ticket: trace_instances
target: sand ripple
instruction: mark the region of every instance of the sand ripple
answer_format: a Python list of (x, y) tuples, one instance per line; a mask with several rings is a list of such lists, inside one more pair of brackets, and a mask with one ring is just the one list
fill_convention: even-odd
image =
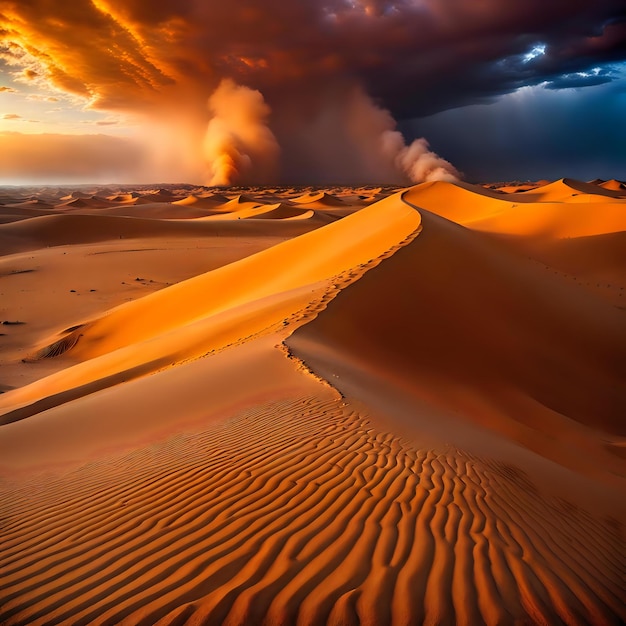
[(429, 450), (375, 429), (342, 399), (323, 402), (310, 397), (256, 407), (202, 433), (188, 434), (119, 459), (97, 462), (61, 479), (37, 479), (11, 496), (12, 507), (3, 521), (2, 624), (419, 624), (423, 623), (496, 624), (521, 623), (616, 624), (626, 617), (621, 595), (623, 540), (616, 522), (598, 517), (558, 499), (545, 497), (523, 472), (507, 464), (481, 459), (455, 449)]

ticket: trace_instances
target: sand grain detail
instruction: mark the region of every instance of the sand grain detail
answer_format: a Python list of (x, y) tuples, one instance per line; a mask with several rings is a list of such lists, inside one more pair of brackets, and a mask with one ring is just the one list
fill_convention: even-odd
[(2, 521), (2, 567), (0, 623), (8, 625), (63, 624), (230, 624), (509, 624), (516, 623), (617, 624), (626, 617), (619, 583), (624, 580), (623, 541), (617, 525), (559, 500), (545, 497), (519, 469), (452, 449), (429, 450), (375, 429), (343, 399), (303, 398), (258, 406), (199, 433), (188, 433), (121, 458), (98, 461), (61, 478), (31, 478), (30, 484), (5, 488), (11, 503)]

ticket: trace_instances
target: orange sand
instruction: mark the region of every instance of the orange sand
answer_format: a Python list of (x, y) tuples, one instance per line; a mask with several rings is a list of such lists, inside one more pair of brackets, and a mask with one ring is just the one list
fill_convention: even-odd
[(528, 624), (620, 624), (626, 620), (624, 597), (626, 401), (624, 355), (626, 351), (626, 189), (617, 181), (583, 183), (567, 179), (548, 184), (489, 188), (465, 184), (427, 183), (408, 189), (235, 189), (216, 193), (204, 188), (4, 189), (0, 195), (0, 322), (0, 414), (1, 517), (0, 624)]

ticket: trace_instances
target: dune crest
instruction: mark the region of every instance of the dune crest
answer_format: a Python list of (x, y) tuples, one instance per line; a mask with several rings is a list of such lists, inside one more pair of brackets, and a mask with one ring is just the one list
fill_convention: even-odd
[[(6, 414), (4, 420), (20, 419), (31, 414), (46, 397), (55, 397), (91, 385), (99, 388), (160, 369), (167, 363), (200, 356), (278, 326), (286, 325), (290, 319), (301, 319), (303, 310), (319, 300), (332, 286), (330, 281), (349, 282), (357, 278), (373, 261), (378, 261), (420, 228), (419, 214), (403, 202), (399, 194), (341, 220), (226, 266), (169, 287), (112, 310), (97, 320), (89, 321), (68, 337), (63, 337), (42, 348), (43, 353), (61, 352), (64, 347), (71, 350), (73, 360), (82, 362), (40, 381), (0, 397), (0, 413), (7, 406), (19, 406)], [(296, 259), (289, 274), (278, 270), (292, 259)], [(380, 212), (395, 218), (381, 226)], [(316, 253), (324, 243), (329, 252), (323, 256)]]

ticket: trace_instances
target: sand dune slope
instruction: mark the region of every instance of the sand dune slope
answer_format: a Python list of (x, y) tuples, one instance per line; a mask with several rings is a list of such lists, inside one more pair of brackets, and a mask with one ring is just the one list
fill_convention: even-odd
[[(418, 238), (336, 297), (326, 312), (294, 335), (320, 342), (334, 353), (337, 360), (354, 359), (375, 376), (392, 378), (459, 408), (473, 406), (472, 410), (489, 424), (491, 412), (499, 428), (510, 415), (518, 425), (542, 429), (541, 425), (560, 421), (559, 415), (620, 435), (625, 435), (626, 394), (622, 384), (623, 368), (618, 354), (626, 349), (625, 312), (590, 297), (585, 290), (546, 273), (532, 263), (508, 253), (484, 237), (422, 210), (423, 231)], [(462, 381), (462, 385), (451, 385), (449, 380)]]
[(234, 200), (222, 206), (222, 211), (221, 211), (205, 218), (209, 220), (240, 219), (283, 219), (302, 215), (305, 211), (282, 203), (268, 204), (262, 204), (255, 202), (239, 202)]
[[(133, 217), (91, 214), (57, 214), (42, 216), (7, 224), (0, 224), (0, 253), (9, 254), (50, 246), (58, 246), (107, 241), (111, 240), (156, 237), (197, 237), (205, 234), (211, 236), (244, 236), (248, 234), (258, 234), (258, 227), (233, 220), (223, 223), (215, 223), (199, 220), (150, 219), (149, 217)], [(293, 237), (313, 229), (318, 225), (305, 220), (293, 221), (271, 220), (272, 226), (265, 229), (266, 234)]]
[(513, 205), (510, 209), (489, 215), (475, 218), (453, 220), (477, 230), (523, 236), (528, 236), (558, 239), (582, 237), (621, 232), (626, 228), (626, 213), (624, 209), (626, 202), (622, 201), (618, 202), (595, 202), (571, 204), (561, 203), (528, 203), (521, 205)]
[(595, 196), (599, 199), (621, 199), (623, 194), (618, 191), (601, 186), (583, 182), (568, 178), (564, 178), (522, 193), (523, 197), (531, 198), (535, 201), (552, 202), (550, 201), (563, 202), (584, 202), (589, 201), (586, 196)]
[[(324, 292), (337, 287), (322, 281), (338, 280), (345, 283), (356, 279), (369, 264), (382, 258), (419, 228), (419, 215), (397, 195), (344, 219), (226, 266), (177, 284), (111, 310), (105, 315), (62, 333), (58, 339), (38, 352), (38, 357), (53, 356), (69, 352), (70, 362), (83, 361), (58, 373), (0, 397), (0, 413), (6, 414), (2, 421), (21, 419), (57, 403), (145, 374), (186, 359), (197, 357), (290, 322), (302, 323), (311, 304), (324, 299)], [(280, 271), (290, 263), (290, 272)], [(326, 254), (318, 254), (325, 244)], [(388, 221), (381, 223), (383, 215)]]
[(327, 192), (319, 192), (317, 193), (306, 193), (292, 200), (295, 202), (301, 204), (317, 203), (331, 207), (346, 207), (345, 203), (339, 198)]
[(0, 383), (6, 389), (22, 386), (52, 372), (65, 369), (69, 364), (62, 359), (32, 359), (37, 353), (59, 337), (59, 331), (81, 325), (87, 320), (98, 318), (122, 303), (139, 299), (157, 290), (220, 267), (269, 247), (287, 238), (272, 236), (270, 228), (256, 228), (257, 232), (249, 231), (242, 238), (233, 233), (226, 237), (199, 233), (196, 237), (173, 237), (165, 230), (163, 236), (44, 248), (0, 257), (0, 320), (20, 321), (21, 324), (0, 326)]
[[(4, 625), (262, 625), (269, 626), (461, 624), (466, 625), (552, 624), (616, 626), (626, 622), (624, 597), (626, 397), (623, 362), (626, 346), (625, 311), (518, 252), (509, 234), (480, 232), (469, 222), (500, 218), (518, 201), (490, 190), (440, 183), (412, 188), (359, 210), (347, 203), (346, 217), (103, 312), (92, 305), (80, 328), (52, 334), (42, 347), (58, 350), (56, 373), (1, 395), (0, 458), (0, 623)], [(131, 221), (143, 246), (158, 228), (162, 246), (181, 229), (230, 224), (231, 240), (244, 248), (247, 233), (272, 232), (273, 225), (313, 221), (269, 218), (174, 221), (99, 216), (117, 225)], [(277, 208), (252, 196), (233, 203), (240, 210), (319, 213), (326, 197)], [(51, 226), (34, 218), (0, 226), (0, 234), (19, 227), (21, 245), (43, 246)], [(597, 237), (621, 237), (618, 221), (599, 224), (588, 217), (575, 243), (591, 228)], [(563, 214), (545, 203), (555, 229), (536, 241), (560, 242)], [(16, 289), (46, 273), (40, 270), (1, 276)], [(93, 222), (74, 221), (87, 231), (75, 235), (87, 248)], [(36, 255), (66, 268), (56, 257), (61, 248)], [(23, 270), (27, 255), (7, 257), (8, 272), (18, 256)], [(520, 209), (538, 215), (532, 199)], [(167, 189), (151, 195), (178, 198)]]
[(626, 198), (626, 185), (623, 183), (614, 179), (602, 182), (599, 186), (607, 190), (617, 192)]
[[(411, 191), (411, 199), (415, 205), (475, 230), (492, 235), (508, 247), (534, 259), (568, 280), (582, 286), (614, 305), (626, 306), (626, 276), (624, 269), (626, 262), (626, 199), (599, 195), (594, 191), (602, 188), (595, 185), (570, 181), (558, 181), (538, 189), (534, 195), (529, 192), (505, 195), (469, 185), (440, 182), (420, 184)], [(577, 201), (554, 201), (558, 197), (569, 196), (575, 193)]]
[[(578, 193), (579, 197), (585, 198), (578, 203), (567, 203), (551, 199), (548, 193), (527, 197), (528, 193), (503, 195), (479, 187), (458, 183), (434, 182), (419, 185), (411, 190), (411, 199), (415, 205), (460, 224), (482, 231), (524, 236), (539, 236), (559, 239), (622, 232), (626, 229), (626, 213), (623, 199), (607, 198), (589, 193)], [(562, 191), (564, 184), (554, 183)], [(597, 189), (595, 185), (587, 186)]]
[(564, 273), (566, 278), (584, 287), (612, 304), (621, 308), (626, 307), (626, 274), (623, 270), (626, 266), (626, 231), (555, 240), (539, 240), (527, 238), (519, 238), (508, 240), (508, 244), (528, 254), (544, 263), (549, 267)]

